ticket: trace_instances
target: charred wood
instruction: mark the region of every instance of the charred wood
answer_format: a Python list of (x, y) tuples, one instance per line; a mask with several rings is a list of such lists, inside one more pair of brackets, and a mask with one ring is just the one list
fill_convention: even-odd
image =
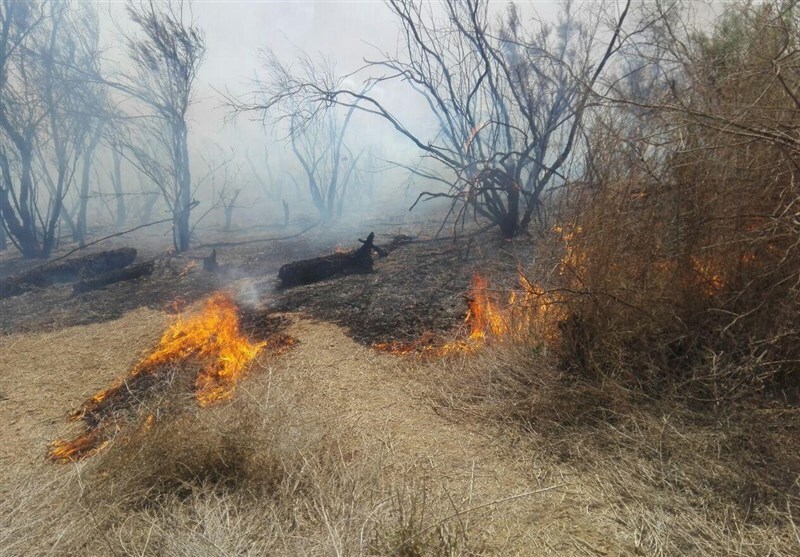
[(126, 247), (92, 254), (56, 263), (46, 265), (7, 279), (0, 282), (0, 298), (5, 298), (22, 294), (36, 287), (42, 288), (61, 283), (72, 283), (79, 280), (101, 276), (126, 267), (134, 261), (137, 253), (135, 249)]
[(278, 277), (284, 287), (288, 287), (314, 283), (341, 274), (368, 273), (372, 271), (373, 265), (372, 252), (378, 249), (374, 244), (374, 233), (370, 233), (367, 240), (359, 240), (363, 245), (357, 249), (342, 253), (336, 253), (324, 256), (288, 263), (280, 268)]
[(80, 280), (73, 285), (73, 293), (82, 293), (100, 289), (115, 283), (132, 280), (151, 275), (154, 269), (154, 261), (147, 261), (120, 269), (112, 271), (103, 275), (88, 279)]
[(207, 257), (203, 258), (203, 268), (205, 271), (214, 272), (218, 267), (217, 256), (216, 249), (212, 249), (211, 254)]

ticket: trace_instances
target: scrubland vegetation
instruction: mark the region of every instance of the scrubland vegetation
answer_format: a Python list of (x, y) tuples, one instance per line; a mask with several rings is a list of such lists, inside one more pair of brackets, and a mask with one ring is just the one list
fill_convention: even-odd
[[(153, 425), (116, 438), (105, 452), (67, 465), (14, 458), (14, 447), (5, 447), (0, 508), (0, 553), (7, 555), (712, 555), (800, 555), (800, 77), (800, 4), (793, 0), (714, 5), (715, 13), (682, 3), (597, 4), (580, 16), (567, 6), (551, 28), (510, 7), (494, 28), (484, 2), (446, 2), (436, 24), (422, 5), (392, 2), (408, 58), (388, 56), (367, 66), (389, 72), (356, 89), (307, 57), (297, 71), (270, 53), (260, 97), (227, 99), (234, 112), (257, 113), (284, 131), (301, 159), (315, 211), (326, 226), (336, 223), (361, 154), (343, 145), (349, 119), (366, 115), (388, 123), (421, 151), (423, 161), (401, 166), (431, 187), (422, 197), (448, 200), (441, 217), (471, 246), (497, 231), (519, 256), (513, 270), (480, 269), (499, 285), (514, 284), (526, 319), (485, 340), (480, 348), (436, 357), (392, 356), (355, 344), (331, 324), (301, 321), (298, 348), (277, 360), (258, 359), (232, 401), (199, 409), (178, 382), (144, 410), (158, 416)], [(24, 255), (47, 255), (59, 215), (41, 221), (13, 189), (30, 178), (32, 159), (12, 159), (11, 150), (32, 147), (11, 132), (0, 104), (1, 212), (6, 232)], [(382, 102), (374, 88), (391, 81), (411, 81), (440, 127), (429, 139)], [(167, 196), (177, 250), (189, 250), (190, 180), (187, 155), (164, 164), (186, 165)], [(179, 153), (187, 153), (183, 117), (170, 121)], [(201, 48), (201, 35), (192, 30), (179, 41), (182, 49)], [(13, 17), (14, 3), (3, 5), (5, 23)], [(16, 411), (0, 397), (5, 417)], [(489, 295), (508, 298), (500, 285)]]

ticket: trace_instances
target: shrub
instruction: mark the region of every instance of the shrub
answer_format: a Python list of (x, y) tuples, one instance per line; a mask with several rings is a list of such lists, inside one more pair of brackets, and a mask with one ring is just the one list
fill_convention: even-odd
[(797, 394), (800, 351), (800, 141), (797, 130), (800, 125), (800, 53), (796, 3), (734, 6), (710, 36), (693, 35), (682, 52), (683, 70), (668, 92), (644, 102), (626, 102), (597, 118), (590, 134), (585, 180), (568, 185), (559, 197), (561, 224), (554, 239), (561, 248), (559, 270), (553, 280), (569, 315), (561, 324), (561, 355), (568, 366), (595, 374), (615, 374), (639, 382), (649, 390), (686, 389), (701, 400), (717, 400), (768, 387)]

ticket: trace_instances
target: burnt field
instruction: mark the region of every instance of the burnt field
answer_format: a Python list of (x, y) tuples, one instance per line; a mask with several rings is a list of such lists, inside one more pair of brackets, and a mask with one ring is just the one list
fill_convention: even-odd
[[(426, 333), (444, 334), (459, 327), (464, 322), (471, 279), (474, 273), (514, 277), (519, 254), (531, 252), (532, 240), (523, 238), (511, 243), (488, 234), (455, 239), (446, 235), (437, 238), (416, 226), (388, 231), (376, 225), (376, 246), (390, 246), (391, 251), (384, 256), (373, 254), (374, 270), (367, 274), (339, 274), (313, 284), (283, 287), (277, 277), (278, 270), (284, 263), (358, 248), (358, 237), (365, 237), (371, 231), (322, 233), (312, 230), (298, 236), (284, 239), (249, 237), (212, 241), (179, 257), (146, 245), (138, 250), (136, 262), (153, 261), (152, 274), (130, 280), (123, 280), (89, 292), (75, 292), (75, 280), (43, 287), (31, 286), (23, 293), (0, 298), (0, 332), (44, 331), (117, 319), (129, 311), (143, 307), (171, 313), (220, 289), (230, 291), (241, 306), (284, 312), (298, 312), (344, 326), (356, 341), (366, 345), (381, 342), (410, 341)], [(7, 281), (35, 268), (46, 269), (48, 264), (6, 259), (3, 263), (3, 279)], [(138, 245), (135, 238), (89, 247), (89, 253), (126, 245)], [(218, 267), (213, 270), (204, 269), (203, 260), (213, 248), (216, 252)], [(64, 258), (68, 262), (86, 256), (83, 250)]]

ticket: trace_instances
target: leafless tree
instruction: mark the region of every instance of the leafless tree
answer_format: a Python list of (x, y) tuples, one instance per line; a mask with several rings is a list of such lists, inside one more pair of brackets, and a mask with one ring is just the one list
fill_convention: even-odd
[(93, 86), (82, 79), (85, 69), (97, 61), (96, 18), (92, 5), (73, 5), (68, 2), (30, 3), (3, 1), (0, 11), (0, 174), (0, 219), (10, 239), (25, 257), (48, 257), (58, 241), (58, 226), (64, 214), (64, 201), (70, 189), (87, 142), (89, 131), (87, 114), (93, 113)]
[(381, 52), (377, 60), (368, 61), (363, 71), (373, 71), (365, 83), (385, 87), (409, 87), (424, 100), (437, 127), (431, 138), (422, 129), (402, 120), (399, 112), (371, 94), (348, 87), (324, 73), (307, 71), (308, 64), (302, 65), (303, 71), (264, 81), (259, 97), (250, 102), (233, 102), (236, 110), (265, 112), (286, 101), (303, 102), (309, 107), (300, 114), (310, 118), (332, 106), (346, 106), (385, 120), (448, 173), (412, 166), (408, 170), (445, 185), (445, 191), (422, 192), (420, 199), (443, 197), (453, 200), (450, 214), (464, 220), (470, 211), (500, 228), (504, 237), (512, 237), (524, 230), (539, 205), (541, 193), (559, 177), (572, 152), (593, 87), (622, 43), (622, 28), (630, 7), (627, 1), (610, 23), (601, 17), (579, 19), (572, 2), (565, 2), (555, 26), (535, 21), (531, 32), (514, 4), (509, 5), (504, 21), (491, 26), (487, 0), (447, 0), (437, 3), (390, 0), (386, 3), (401, 25), (400, 53)]
[[(264, 118), (278, 130), (283, 124), (291, 149), (302, 170), (313, 202), (322, 222), (329, 222), (341, 216), (349, 182), (361, 154), (353, 154), (345, 142), (345, 137), (358, 103), (342, 110), (335, 106), (328, 107), (328, 110), (318, 110), (314, 103), (305, 98), (285, 95), (271, 103), (271, 109)], [(281, 62), (272, 51), (266, 51), (265, 62), (268, 74), (266, 89), (282, 89), (292, 82), (294, 68)], [(309, 80), (331, 83), (335, 80), (333, 64), (327, 61), (316, 62), (307, 55), (301, 54), (299, 66), (303, 76)]]
[(192, 183), (189, 160), (187, 114), (193, 100), (194, 83), (205, 54), (204, 36), (193, 20), (189, 6), (183, 2), (158, 3), (149, 1), (128, 4), (128, 12), (140, 33), (128, 38), (129, 52), (135, 68), (131, 76), (120, 76), (112, 84), (116, 89), (128, 94), (139, 102), (140, 128), (126, 146), (136, 165), (160, 190), (173, 216), (173, 242), (177, 252), (188, 250), (190, 239), (190, 213), (197, 203), (192, 196)]
[(329, 222), (341, 216), (349, 182), (359, 157), (354, 155), (343, 141), (352, 116), (354, 108), (350, 107), (342, 122), (338, 119), (335, 111), (327, 111), (311, 121), (306, 121), (300, 124), (298, 113), (293, 114), (290, 129), (290, 137), (291, 149), (304, 172), (312, 199), (322, 221)]

